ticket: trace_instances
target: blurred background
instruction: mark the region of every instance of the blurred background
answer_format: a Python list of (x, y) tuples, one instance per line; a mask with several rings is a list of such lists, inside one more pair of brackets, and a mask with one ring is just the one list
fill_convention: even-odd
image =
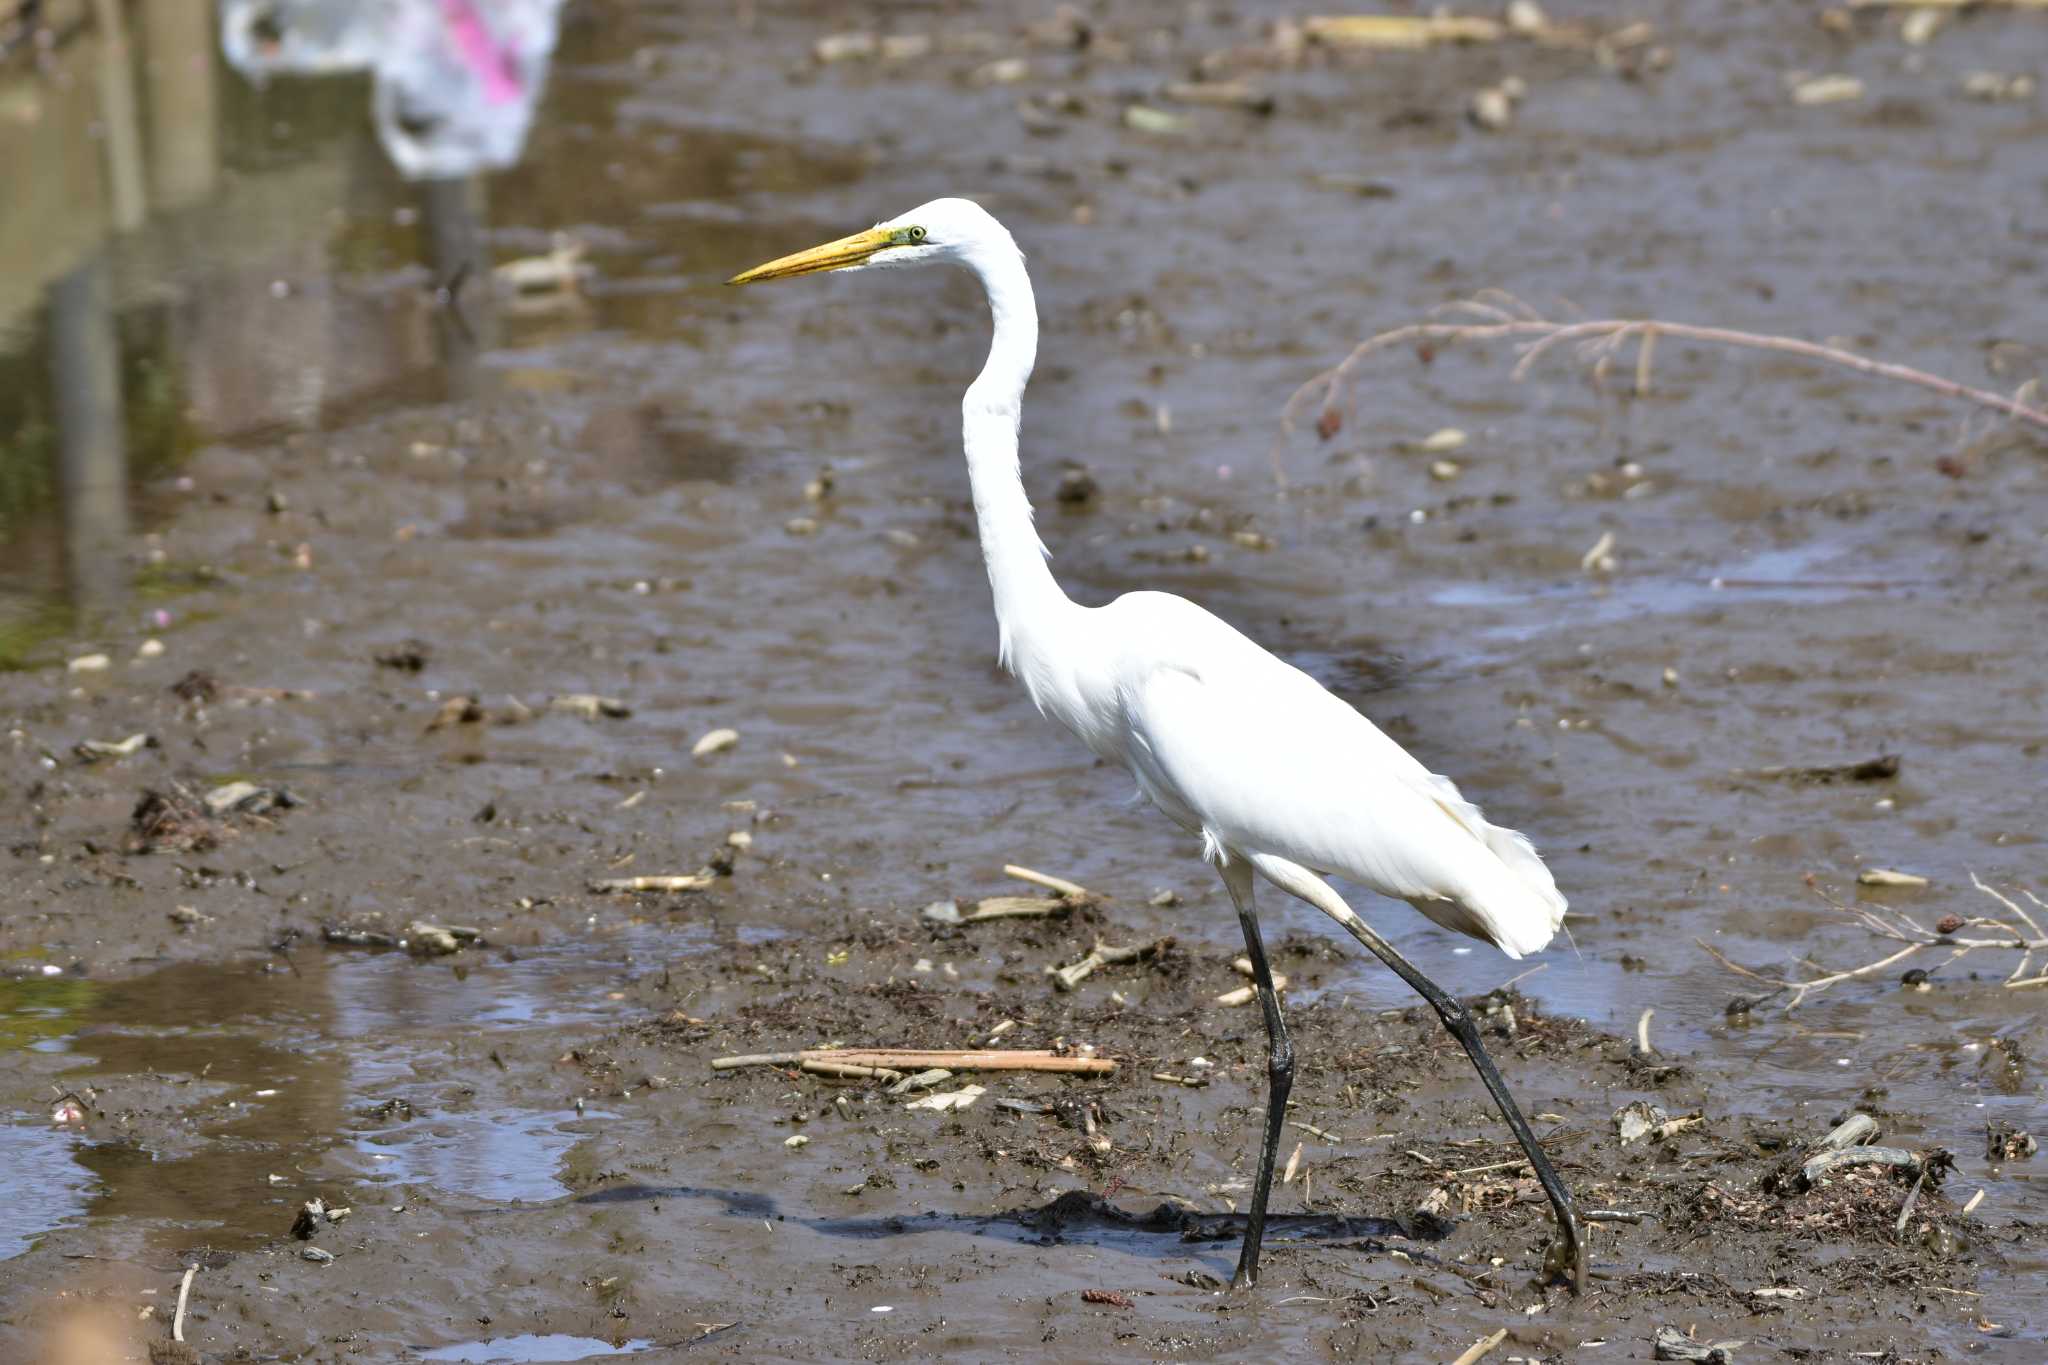
[[(1045, 326), (1024, 420), (1024, 471), (1058, 575), (1079, 601), (1155, 587), (1196, 598), (1326, 684), (1543, 849), (1573, 903), (1572, 942), (1513, 965), (1392, 905), (1361, 907), (1439, 980), (1474, 995), (1510, 978), (1535, 1008), (1629, 1039), (1648, 1010), (1695, 1108), (1804, 1133), (1878, 1105), (1890, 1134), (1960, 1152), (2000, 1218), (2042, 1221), (2038, 1182), (1979, 1153), (1991, 1123), (2036, 1123), (2047, 1032), (1989, 952), (1941, 968), (1926, 993), (1874, 971), (1788, 1011), (1728, 1009), (1772, 978), (1861, 965), (1888, 951), (1844, 905), (1936, 921), (2042, 885), (2048, 710), (2038, 639), (2048, 599), (2048, 450), (2039, 427), (1915, 385), (1671, 338), (1605, 361), (1559, 345), (1516, 381), (1511, 346), (1405, 339), (1281, 421), (1290, 399), (1364, 340), (1476, 298), (1502, 316), (1660, 318), (1822, 342), (2040, 407), (2048, 361), (2047, 13), (2038, 7), (1659, 0), (1482, 6), (740, 0), (0, 0), (0, 976), (8, 1155), (39, 1192), (0, 1211), (1, 1342), (88, 1258), (124, 1318), (187, 1256), (264, 1353), (315, 1352), (353, 1331), (374, 1351), (479, 1334), (468, 1300), (537, 1331), (625, 1339), (623, 1303), (673, 1336), (754, 1311), (765, 1276), (806, 1288), (767, 1315), (791, 1357), (829, 1358), (809, 1314), (834, 1294), (871, 1355), (933, 1343), (971, 1358), (1037, 1351), (1064, 1310), (1012, 1312), (1015, 1278), (1050, 1262), (959, 1233), (876, 1251), (894, 1318), (870, 1318), (844, 1262), (863, 1169), (894, 1169), (905, 1210), (1037, 1203), (1113, 1175), (1078, 1139), (948, 1128), (948, 1168), (904, 1167), (880, 1118), (783, 1165), (791, 1114), (832, 1098), (706, 1087), (710, 1052), (807, 1045), (858, 1025), (970, 1041), (1009, 1016), (1017, 1047), (1083, 1031), (1170, 1067), (1223, 1057), (1218, 1084), (1117, 1101), (1177, 1137), (1126, 1197), (1227, 1200), (1261, 1075), (1245, 1019), (1210, 1005), (1238, 940), (1227, 902), (1189, 843), (1041, 720), (1001, 672), (958, 443), (958, 399), (985, 347), (984, 305), (964, 275), (848, 275), (728, 292), (733, 272), (955, 193), (990, 206), (1026, 249)], [(1321, 1127), (1422, 1092), (1375, 1076), (1380, 1039), (1314, 1040), (1413, 1001), (1384, 971), (1333, 952), (1310, 911), (1267, 909), (1307, 1057), (1344, 1057)], [(325, 1268), (348, 1295), (272, 1298), (282, 1229), (313, 1193), (430, 1211), (352, 1226), (376, 1251)], [(1109, 896), (1103, 920), (941, 934), (920, 909), (1007, 891), (1014, 861)], [(2042, 1334), (2043, 1298), (1983, 1260), (1945, 1271), (1942, 1349)], [(1527, 1103), (1590, 1143), (1640, 1073), (1502, 1060)], [(1406, 1301), (1407, 1338), (1316, 1336), (1329, 1352), (1451, 1358), (1493, 1319), (1464, 1283)], [(1052, 1006), (1041, 973), (1101, 933), (1119, 944), (1177, 935), (1193, 975), (1128, 969)], [(1317, 1304), (1221, 1323), (1203, 1296), (1168, 1325), (1218, 1356), (1293, 1350)], [(400, 935), (414, 919), (482, 928), (492, 949), (429, 961), (317, 945), (327, 928)], [(914, 1299), (939, 1244), (988, 1274), (963, 1337), (942, 1332), (958, 1301)], [(1395, 1157), (1363, 1144), (1311, 1157), (1370, 1208)], [(669, 1210), (546, 1204), (657, 1167)], [(691, 895), (608, 895), (596, 879), (707, 870), (715, 884)], [(1839, 1350), (1823, 1297), (1784, 1339)], [(761, 1206), (707, 1191), (771, 1194), (792, 1217), (760, 1245)], [(1456, 1080), (1425, 1099), (1492, 1138)], [(1659, 1249), (1672, 1285), (1706, 1252)], [(204, 807), (239, 782), (263, 809)]]

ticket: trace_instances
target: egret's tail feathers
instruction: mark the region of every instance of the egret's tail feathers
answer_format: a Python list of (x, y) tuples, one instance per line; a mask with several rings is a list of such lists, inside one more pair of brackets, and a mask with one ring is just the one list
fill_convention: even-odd
[(1440, 789), (1449, 788), (1449, 800), (1439, 800), (1477, 838), (1478, 844), (1454, 894), (1414, 900), (1415, 906), (1434, 921), (1497, 946), (1513, 960), (1544, 949), (1563, 922), (1568, 904), (1530, 840), (1520, 832), (1487, 823), (1477, 807), (1459, 798), (1449, 781), (1439, 778)]
[(1517, 831), (1489, 825), (1485, 829), (1485, 843), (1522, 892), (1522, 903), (1511, 913), (1497, 917), (1498, 928), (1492, 938), (1512, 959), (1538, 951), (1547, 945), (1562, 924), (1567, 910), (1567, 900), (1556, 886), (1554, 877), (1528, 838)]

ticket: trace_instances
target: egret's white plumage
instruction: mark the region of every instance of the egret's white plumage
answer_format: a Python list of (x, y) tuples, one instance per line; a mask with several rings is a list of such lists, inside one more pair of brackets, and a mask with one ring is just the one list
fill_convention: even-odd
[(1199, 835), (1238, 907), (1260, 983), (1273, 1050), (1265, 1156), (1238, 1280), (1252, 1280), (1291, 1060), (1252, 910), (1250, 869), (1328, 914), (1423, 991), (1465, 1045), (1544, 1180), (1574, 1258), (1583, 1256), (1566, 1199), (1459, 1008), (1416, 972), (1320, 879), (1331, 873), (1413, 905), (1438, 923), (1495, 944), (1513, 959), (1544, 948), (1561, 924), (1567, 906), (1546, 866), (1522, 834), (1490, 824), (1449, 778), (1431, 772), (1357, 711), (1205, 609), (1171, 594), (1135, 591), (1098, 608), (1076, 604), (1056, 585), (1034, 526), (1017, 459), (1021, 401), (1035, 358), (1039, 322), (1023, 257), (1007, 230), (976, 203), (952, 198), (935, 200), (867, 231), (745, 271), (733, 284), (822, 271), (952, 262), (973, 270), (986, 290), (994, 326), (989, 358), (963, 398), (963, 435), (981, 546), (993, 594), (1001, 662), (1021, 680), (1035, 704), (1100, 756), (1129, 770), (1142, 793), (1178, 824)]

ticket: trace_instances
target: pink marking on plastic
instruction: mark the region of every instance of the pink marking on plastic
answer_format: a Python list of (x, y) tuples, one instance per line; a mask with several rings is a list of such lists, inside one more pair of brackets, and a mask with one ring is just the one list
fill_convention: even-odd
[(441, 11), (464, 61), (481, 78), (487, 100), (499, 104), (517, 101), (522, 94), (522, 83), (511, 51), (496, 42), (471, 0), (442, 0)]

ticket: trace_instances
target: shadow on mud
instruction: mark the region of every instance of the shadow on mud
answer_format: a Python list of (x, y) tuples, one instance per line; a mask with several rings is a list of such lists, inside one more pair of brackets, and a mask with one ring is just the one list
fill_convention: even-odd
[[(1130, 1212), (1088, 1192), (1068, 1191), (1041, 1207), (1015, 1209), (988, 1215), (929, 1213), (909, 1215), (885, 1214), (853, 1218), (787, 1218), (771, 1196), (695, 1187), (632, 1184), (592, 1192), (568, 1201), (579, 1204), (650, 1202), (665, 1199), (711, 1199), (724, 1203), (728, 1216), (793, 1221), (823, 1235), (864, 1241), (935, 1232), (1008, 1233), (1023, 1242), (1047, 1246), (1079, 1242), (1108, 1245), (1141, 1254), (1158, 1239), (1171, 1238), (1180, 1243), (1231, 1241), (1244, 1236), (1245, 1215), (1199, 1213), (1163, 1203), (1146, 1213)], [(1427, 1242), (1440, 1240), (1447, 1229), (1425, 1215), (1409, 1220), (1328, 1215), (1271, 1213), (1267, 1221), (1267, 1236), (1275, 1241), (1355, 1244), (1366, 1250), (1382, 1250), (1386, 1239)]]

